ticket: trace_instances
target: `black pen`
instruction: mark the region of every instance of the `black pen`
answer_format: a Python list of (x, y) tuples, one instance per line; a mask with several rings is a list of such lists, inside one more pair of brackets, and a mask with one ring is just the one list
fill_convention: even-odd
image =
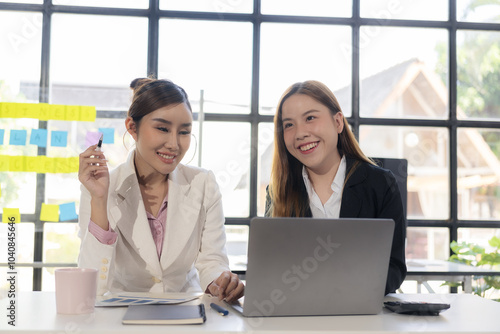
[[(101, 134), (101, 136), (98, 142), (97, 146), (95, 150), (96, 152), (100, 152), (101, 150), (103, 139), (103, 134)], [(99, 166), (99, 163), (92, 163), (89, 165), (95, 165)], [(92, 155), (91, 158), (95, 158), (97, 156)], [(92, 172), (93, 175), (95, 175), (95, 172)]]
[(220, 315), (225, 316), (229, 314), (228, 310), (214, 303), (211, 303), (210, 305), (212, 309), (213, 309), (219, 313)]
[(103, 140), (103, 134), (101, 134), (101, 136), (99, 140), (96, 148), (95, 151), (101, 151), (102, 144)]

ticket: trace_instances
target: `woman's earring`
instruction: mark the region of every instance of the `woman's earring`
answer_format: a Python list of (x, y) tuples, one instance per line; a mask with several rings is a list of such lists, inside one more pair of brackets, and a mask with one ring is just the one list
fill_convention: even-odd
[(197, 151), (197, 140), (196, 136), (192, 133), (191, 132), (191, 136), (194, 138), (195, 146), (194, 152), (192, 158), (186, 163), (185, 164), (187, 165), (192, 162), (192, 161), (196, 155)]

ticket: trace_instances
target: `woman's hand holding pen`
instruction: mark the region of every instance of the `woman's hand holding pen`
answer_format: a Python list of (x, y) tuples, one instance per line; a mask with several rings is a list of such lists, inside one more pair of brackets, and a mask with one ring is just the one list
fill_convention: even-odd
[(229, 271), (224, 271), (217, 279), (211, 282), (207, 288), (207, 292), (214, 296), (218, 297), (219, 300), (224, 300), (228, 302), (235, 301), (243, 296), (244, 292), (244, 285), (239, 279), (238, 275), (233, 273)]
[(80, 182), (87, 188), (93, 198), (107, 198), (109, 183), (109, 173), (104, 153), (96, 150), (97, 145), (91, 146), (79, 156), (79, 174), (78, 174)]
[(109, 230), (109, 225), (107, 217), (107, 201), (109, 185), (110, 181), (109, 176), (109, 172), (104, 154), (97, 145), (93, 145), (79, 155), (79, 180), (89, 192), (91, 196), (91, 220), (105, 230)]

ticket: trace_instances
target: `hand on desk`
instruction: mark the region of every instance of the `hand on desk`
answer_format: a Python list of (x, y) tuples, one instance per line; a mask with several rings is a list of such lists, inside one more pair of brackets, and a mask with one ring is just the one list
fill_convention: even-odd
[(238, 275), (233, 273), (229, 271), (224, 271), (218, 278), (210, 283), (205, 291), (216, 297), (220, 300), (225, 300), (229, 302), (235, 301), (240, 298), (244, 295), (244, 285), (239, 279)]

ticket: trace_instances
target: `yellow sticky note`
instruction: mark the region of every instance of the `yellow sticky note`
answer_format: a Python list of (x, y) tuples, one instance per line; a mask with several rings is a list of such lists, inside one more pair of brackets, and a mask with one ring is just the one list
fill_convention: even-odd
[(15, 118), (16, 107), (16, 103), (1, 103), (3, 104), (2, 113), (2, 117), (5, 118)]
[(41, 173), (55, 173), (54, 159), (52, 158), (47, 157), (43, 156), (40, 156), (38, 157), (40, 162), (39, 164), (39, 168), (38, 172)]
[(46, 121), (50, 120), (50, 108), (49, 104), (45, 103), (40, 103), (38, 104), (37, 105), (37, 117), (39, 120)]
[(58, 173), (69, 173), (69, 162), (68, 158), (54, 158), (54, 164), (55, 172)]
[(96, 118), (96, 108), (91, 106), (81, 106), (80, 109), (80, 121), (89, 121), (94, 122)]
[(66, 120), (66, 111), (67, 107), (64, 105), (50, 105), (49, 110), (49, 116), (51, 120)]
[(66, 106), (66, 114), (65, 120), (68, 121), (79, 121), (80, 119), (80, 107), (78, 106)]
[(45, 166), (47, 158), (46, 156), (36, 156), (37, 162), (37, 173), (46, 173), (46, 168)]
[(51, 159), (52, 163), (50, 164), (51, 168), (51, 171), (47, 171), (44, 173), (69, 173), (78, 172), (79, 165), (78, 162), (79, 158), (77, 157), (71, 157), (67, 158), (46, 158), (46, 165), (48, 165), (47, 159)]
[(0, 172), (9, 171), (10, 160), (10, 156), (4, 155), (0, 155)]
[(80, 119), (81, 108), (80, 106), (68, 105), (66, 107), (66, 120), (69, 121), (79, 121)]
[(68, 157), (69, 163), (69, 173), (79, 172), (79, 157), (70, 157), (69, 159)]
[(25, 170), (25, 156), (11, 156), (10, 159), (9, 170), (15, 172), (24, 172)]
[(3, 208), (3, 212), (2, 219), (3, 223), (19, 223), (20, 221), (20, 213), (18, 208)]
[(25, 168), (24, 168), (26, 172), (38, 172), (38, 164), (39, 160), (37, 156), (26, 156), (25, 159)]
[(37, 119), (38, 117), (38, 103), (25, 103), (23, 107), (24, 111), (24, 116), (22, 117), (28, 118), (32, 118)]
[(29, 103), (19, 103), (17, 104), (16, 117), (19, 118), (29, 118), (30, 116), (30, 108), (31, 104)]
[(45, 221), (59, 222), (59, 205), (54, 205), (42, 203), (41, 211), (40, 216), (40, 220)]

